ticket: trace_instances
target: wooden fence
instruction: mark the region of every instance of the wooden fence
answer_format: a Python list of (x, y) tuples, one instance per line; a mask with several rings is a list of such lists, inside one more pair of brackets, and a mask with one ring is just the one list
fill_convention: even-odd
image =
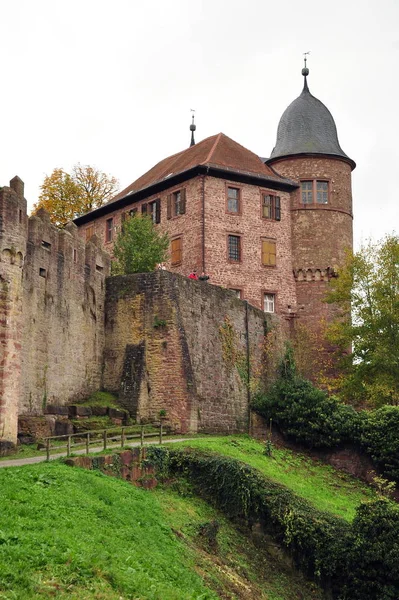
[[(81, 452), (83, 447), (88, 455), (90, 451), (90, 447), (94, 446), (99, 447), (101, 443), (101, 450), (107, 450), (108, 444), (112, 444), (114, 448), (119, 447), (124, 448), (129, 441), (134, 440), (139, 440), (142, 447), (146, 438), (157, 438), (160, 444), (162, 444), (164, 432), (163, 432), (163, 424), (150, 426), (159, 430), (158, 432), (146, 432), (144, 425), (140, 427), (140, 432), (137, 432), (137, 426), (133, 427), (123, 426), (119, 428), (112, 428), (82, 432), (73, 434), (66, 434), (59, 436), (54, 436), (43, 438), (44, 448), (48, 461), (52, 451), (63, 454), (65, 450), (68, 457), (76, 450)], [(119, 442), (119, 446), (114, 446)]]

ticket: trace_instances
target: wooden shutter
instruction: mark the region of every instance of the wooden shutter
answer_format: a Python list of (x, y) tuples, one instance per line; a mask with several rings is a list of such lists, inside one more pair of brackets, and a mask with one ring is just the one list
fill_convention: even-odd
[(145, 204), (142, 204), (141, 209), (142, 214), (147, 214), (147, 205), (148, 207), (147, 203), (143, 203)]
[(276, 221), (280, 221), (281, 219), (281, 206), (280, 197), (276, 196), (275, 199), (275, 219)]
[(161, 208), (160, 199), (156, 199), (158, 200), (155, 200), (155, 223), (158, 224), (160, 223), (161, 219)]
[(174, 265), (180, 264), (182, 259), (182, 249), (181, 238), (177, 238), (171, 241), (171, 264)]
[(184, 187), (180, 192), (181, 196), (180, 197), (180, 214), (185, 214), (186, 210), (186, 190)]
[(262, 264), (268, 266), (276, 266), (276, 242), (271, 240), (262, 240)]
[(172, 196), (170, 193), (167, 197), (167, 219), (171, 219), (172, 217)]

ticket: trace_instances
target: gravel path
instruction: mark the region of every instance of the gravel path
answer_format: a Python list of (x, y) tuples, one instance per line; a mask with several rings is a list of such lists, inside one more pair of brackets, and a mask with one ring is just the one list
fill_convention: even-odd
[[(0, 468), (9, 467), (17, 467), (46, 461), (46, 454), (42, 456), (38, 456), (20, 459), (13, 459), (0, 461)], [(176, 438), (172, 439), (165, 439), (162, 444), (182, 442), (194, 438)], [(54, 460), (63, 457), (67, 457), (67, 452), (50, 455), (50, 460)], [(101, 447), (95, 447), (90, 449), (90, 453), (102, 452), (104, 447), (100, 446)], [(107, 449), (121, 449), (120, 444), (110, 444)], [(134, 442), (126, 445), (126, 448), (140, 446), (140, 442)], [(145, 442), (145, 445), (160, 445), (158, 440)], [(80, 450), (74, 450), (73, 454), (86, 454), (86, 449), (84, 448)]]

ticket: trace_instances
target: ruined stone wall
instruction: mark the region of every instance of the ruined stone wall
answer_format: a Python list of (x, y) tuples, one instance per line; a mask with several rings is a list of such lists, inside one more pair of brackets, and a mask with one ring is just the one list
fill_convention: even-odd
[[(270, 316), (238, 299), (230, 291), (199, 281), (193, 281), (179, 275), (163, 271), (153, 273), (107, 278), (104, 371), (104, 389), (120, 393), (120, 400), (139, 421), (157, 419), (160, 410), (166, 410), (166, 422), (178, 431), (235, 432), (248, 430), (249, 400), (248, 382), (252, 390), (261, 377), (265, 323)], [(247, 345), (248, 341), (250, 362), (249, 383), (248, 378)]]
[(23, 365), (23, 384), (19, 407), (20, 414), (41, 414), (47, 403), (62, 405), (99, 389), (101, 384), (101, 366), (104, 341), (103, 325), (104, 314), (105, 277), (109, 272), (109, 256), (97, 247), (95, 237), (86, 246), (78, 234), (77, 226), (69, 224), (62, 232), (52, 225), (47, 214), (41, 211), (29, 219), (27, 252), (24, 270), (24, 282), (23, 307), (24, 321), (22, 361)]
[(47, 403), (64, 404), (100, 388), (102, 358), (104, 343), (104, 310), (105, 278), (109, 273), (109, 255), (99, 248), (95, 238), (87, 245), (81, 240), (76, 226), (71, 224), (61, 231), (52, 225), (44, 210), (28, 220), (23, 182), (16, 176), (7, 187), (0, 188), (0, 446), (17, 443), (18, 415), (36, 415), (42, 413)]

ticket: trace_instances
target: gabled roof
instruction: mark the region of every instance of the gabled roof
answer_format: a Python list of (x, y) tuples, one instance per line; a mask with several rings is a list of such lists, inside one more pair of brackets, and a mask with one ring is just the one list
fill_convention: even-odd
[(76, 224), (80, 225), (91, 220), (96, 217), (110, 212), (121, 206), (126, 206), (181, 182), (200, 174), (208, 173), (209, 175), (237, 181), (249, 181), (254, 184), (280, 189), (291, 190), (297, 187), (296, 183), (280, 176), (270, 167), (264, 164), (259, 157), (224, 134), (220, 133), (207, 138), (183, 151), (164, 159), (126, 188), (105, 205), (75, 219)]
[(279, 176), (254, 153), (239, 144), (224, 134), (219, 134), (209, 137), (189, 148), (165, 159), (160, 162), (117, 195), (111, 202), (115, 201), (130, 193), (135, 192), (200, 165), (208, 167), (216, 167), (243, 174), (251, 174), (275, 181), (287, 182), (288, 181)]

